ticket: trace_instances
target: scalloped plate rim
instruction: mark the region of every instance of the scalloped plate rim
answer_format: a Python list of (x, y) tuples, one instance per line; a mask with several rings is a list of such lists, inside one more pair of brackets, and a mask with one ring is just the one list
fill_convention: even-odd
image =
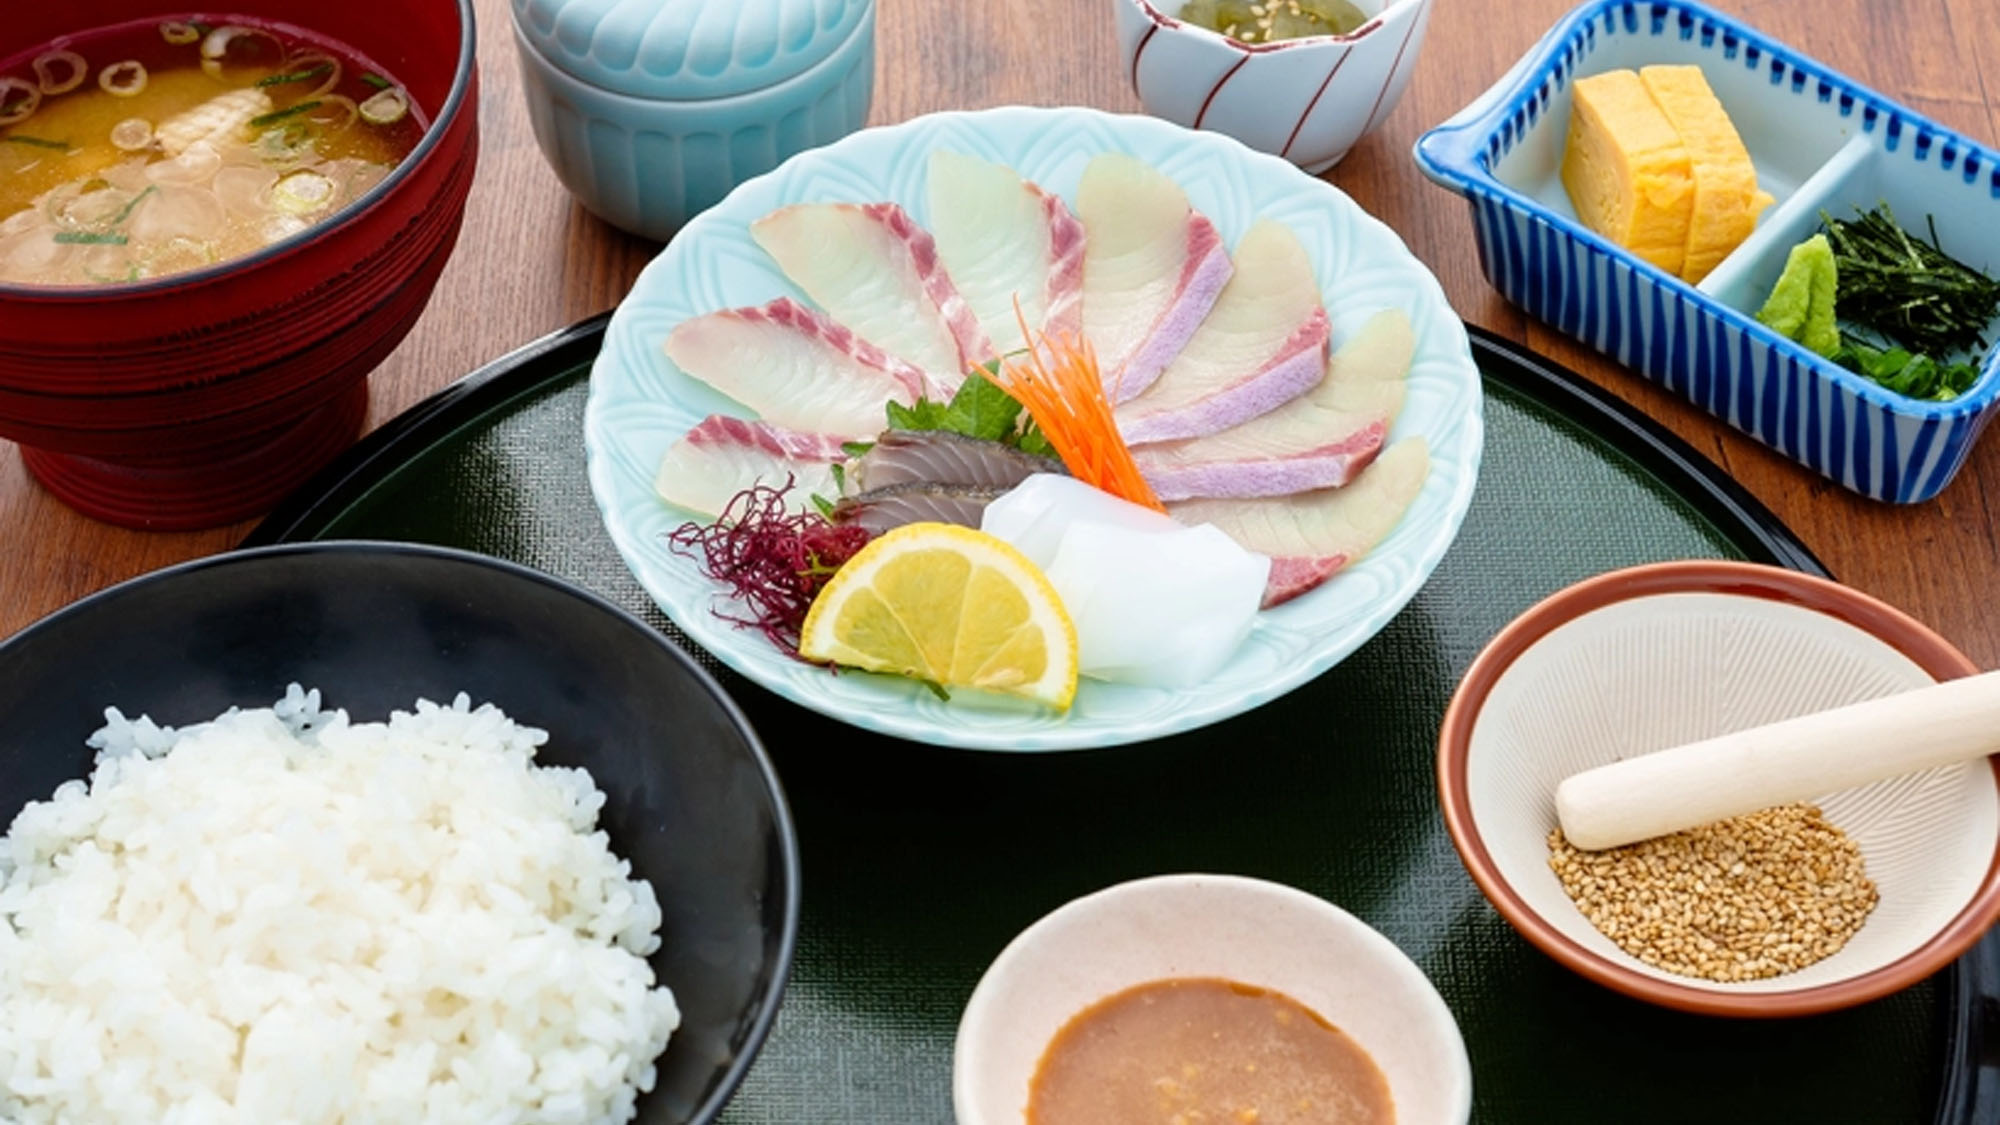
[[(782, 698), (864, 730), (937, 746), (1017, 752), (1039, 752), (1107, 747), (1185, 733), (1250, 711), (1321, 675), (1371, 639), (1415, 596), (1455, 539), (1473, 495), (1483, 448), (1483, 391), (1464, 328), (1435, 278), (1393, 232), (1335, 187), (1219, 134), (1192, 132), (1153, 118), (1086, 109), (1007, 106), (983, 110), (942, 112), (860, 131), (739, 185), (722, 203), (695, 217), (643, 271), (613, 314), (593, 368), (585, 414), (586, 469), (594, 499), (618, 553), (652, 600), (688, 637), (735, 671)], [(684, 279), (695, 276), (712, 227), (741, 227), (769, 207), (805, 199), (787, 188), (824, 167), (854, 174), (841, 157), (890, 145), (895, 155), (861, 177), (883, 181), (910, 148), (948, 143), (936, 134), (1012, 135), (1015, 150), (1095, 153), (1098, 133), (1109, 133), (1121, 149), (1156, 163), (1202, 154), (1222, 176), (1245, 170), (1332, 209), (1335, 220), (1394, 251), (1368, 263), (1371, 271), (1389, 267), (1410, 285), (1421, 307), (1409, 309), (1414, 323), (1428, 316), (1439, 339), (1419, 338), (1417, 362), (1448, 369), (1455, 398), (1432, 432), (1430, 479), (1388, 541), (1318, 589), (1260, 616), (1258, 626), (1217, 683), (1178, 693), (1084, 680), (1071, 714), (1056, 716), (1023, 707), (998, 711), (952, 703), (934, 715), (923, 710), (930, 693), (912, 681), (851, 671), (834, 676), (784, 656), (753, 632), (738, 630), (712, 615), (720, 587), (694, 576), (691, 564), (646, 546), (646, 533), (625, 516), (620, 505), (650, 503), (644, 514), (680, 522), (680, 516), (654, 496), (650, 474), (635, 483), (619, 466), (617, 409), (644, 361), (625, 345), (643, 308), (674, 300)], [(1253, 658), (1258, 637), (1296, 633), (1303, 627), (1315, 630), (1300, 656), (1251, 684), (1229, 684), (1225, 673)], [(1372, 602), (1336, 618), (1308, 612), (1333, 597), (1340, 584), (1384, 578), (1393, 561), (1405, 567)], [(1176, 702), (1164, 710), (1151, 704), (1138, 713), (1090, 714), (1112, 702), (1161, 696)], [(1203, 208), (1224, 232), (1249, 221), (1241, 209)], [(774, 282), (766, 298), (796, 291), (769, 265)], [(1392, 436), (1409, 435), (1414, 393)], [(883, 190), (877, 197), (898, 198), (920, 216), (923, 201)], [(669, 401), (668, 405), (705, 413), (714, 405)], [(1338, 288), (1321, 279), (1330, 305)]]

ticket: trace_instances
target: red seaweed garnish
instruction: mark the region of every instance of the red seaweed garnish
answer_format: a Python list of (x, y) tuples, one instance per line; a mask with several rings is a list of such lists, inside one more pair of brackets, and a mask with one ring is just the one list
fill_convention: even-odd
[(665, 537), (674, 553), (698, 560), (708, 577), (726, 584), (749, 606), (750, 616), (740, 618), (718, 610), (715, 616), (743, 627), (756, 628), (782, 650), (796, 658), (803, 622), (814, 599), (836, 571), (870, 541), (869, 531), (855, 524), (834, 524), (815, 511), (790, 511), (784, 499), (795, 483), (790, 477), (782, 488), (756, 484), (733, 496), (713, 525), (686, 523)]

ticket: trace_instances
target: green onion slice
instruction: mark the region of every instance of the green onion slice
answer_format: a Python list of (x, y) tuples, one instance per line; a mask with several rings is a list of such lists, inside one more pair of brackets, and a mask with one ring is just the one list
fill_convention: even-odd
[(260, 28), (233, 25), (221, 27), (206, 33), (201, 44), (202, 67), (211, 77), (228, 80), (244, 77), (240, 71), (229, 71), (228, 67), (282, 67), (286, 52), (284, 44), (273, 34)]
[(333, 200), (336, 186), (326, 176), (310, 171), (299, 171), (283, 177), (272, 189), (272, 203), (278, 210), (295, 215), (309, 213), (323, 208)]
[(127, 152), (135, 152), (148, 148), (154, 141), (154, 131), (152, 123), (144, 118), (134, 117), (121, 121), (113, 127), (109, 134), (109, 138), (114, 147)]
[(250, 127), (261, 128), (287, 120), (291, 118), (311, 112), (323, 103), (318, 100), (310, 100), (279, 110), (252, 118), (248, 123)]
[(114, 276), (97, 273), (86, 264), (84, 271), (90, 279), (103, 284), (120, 284), (134, 282), (140, 280), (142, 276), (138, 264), (130, 264), (124, 277)]
[(148, 72), (144, 65), (136, 60), (125, 60), (105, 66), (99, 73), (99, 84), (106, 92), (119, 97), (133, 97), (144, 91), (148, 83)]
[(109, 225), (117, 226), (123, 223), (132, 213), (139, 203), (157, 191), (157, 186), (149, 185), (125, 205), (111, 220)]
[(194, 43), (201, 38), (204, 33), (201, 25), (182, 21), (167, 21), (159, 24), (159, 31), (164, 41), (170, 44), (183, 45)]
[[(69, 92), (82, 84), (88, 75), (90, 69), (85, 59), (74, 51), (57, 49), (45, 53), (33, 60), (32, 67), (36, 75), (40, 92), (48, 97)], [(52, 72), (56, 66), (67, 67), (67, 72), (59, 77)]]
[(314, 132), (305, 122), (294, 120), (260, 132), (253, 141), (253, 149), (266, 164), (282, 166), (296, 162), (304, 155), (314, 139)]
[(358, 116), (358, 108), (353, 100), (344, 96), (331, 94), (319, 99), (319, 107), (306, 116), (306, 120), (326, 134), (336, 134), (352, 125)]
[(38, 107), (42, 96), (36, 85), (15, 77), (0, 76), (0, 127), (12, 125), (31, 117)]
[(409, 112), (408, 96), (401, 90), (393, 87), (381, 90), (361, 103), (357, 112), (363, 120), (375, 125), (388, 125), (402, 120)]
[(305, 81), (330, 73), (334, 66), (329, 62), (319, 64), (309, 68), (289, 73), (274, 74), (260, 79), (254, 84), (258, 87), (267, 87)]
[(129, 243), (129, 237), (123, 233), (109, 232), (77, 231), (59, 231), (54, 236), (54, 240), (57, 244), (74, 245), (125, 245)]
[(392, 88), (394, 84), (382, 76), (371, 72), (363, 72), (359, 77), (362, 82), (378, 90), (387, 90)]
[(1, 142), (68, 152), (72, 150), (72, 146), (66, 142), (52, 140), (36, 137), (16, 134), (0, 138)]

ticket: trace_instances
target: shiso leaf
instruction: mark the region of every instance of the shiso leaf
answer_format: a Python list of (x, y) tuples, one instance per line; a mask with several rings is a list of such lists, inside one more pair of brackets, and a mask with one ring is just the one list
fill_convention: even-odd
[[(1000, 367), (998, 359), (983, 366), (986, 375), (970, 374), (948, 403), (921, 397), (908, 407), (893, 401), (885, 405), (888, 428), (910, 431), (946, 431), (981, 440), (999, 442), (1032, 454), (1056, 457), (1055, 449), (1027, 415), (1021, 403), (993, 380)], [(859, 457), (872, 443), (852, 443), (861, 446), (858, 452), (850, 450), (851, 455)]]
[(1015, 444), (1022, 452), (1056, 459), (1060, 459), (1060, 455), (1049, 441), (1038, 425), (1029, 420)]
[(989, 378), (975, 375), (964, 381), (947, 409), (947, 428), (970, 437), (992, 441), (1001, 441), (1015, 433), (1022, 406)]

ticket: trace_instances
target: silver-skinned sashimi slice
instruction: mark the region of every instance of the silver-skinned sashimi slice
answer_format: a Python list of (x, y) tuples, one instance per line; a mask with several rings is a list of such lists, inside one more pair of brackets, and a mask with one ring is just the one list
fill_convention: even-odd
[(1308, 391), (1322, 380), (1327, 370), (1330, 328), (1309, 256), (1288, 227), (1267, 220), (1256, 223), (1237, 245), (1234, 274), (1193, 336), (1146, 393), (1121, 404), (1116, 414), (1121, 433), (1133, 444), (1194, 438), (1216, 433), (1276, 409)]
[(881, 432), (867, 449), (847, 466), (847, 479), (855, 490), (867, 491), (907, 484), (936, 484), (1006, 490), (1037, 473), (1066, 473), (1063, 463), (1057, 458), (1027, 453), (1001, 442), (980, 439), (945, 430), (908, 430), (892, 428)]
[(899, 358), (923, 370), (945, 397), (956, 390), (969, 366), (986, 362), (995, 351), (940, 261), (934, 240), (894, 203), (856, 204), (796, 204), (779, 209), (750, 224), (752, 236), (793, 282), (836, 321)]
[(712, 519), (721, 514), (732, 498), (754, 485), (783, 488), (789, 478), (793, 486), (785, 498), (791, 511), (807, 510), (813, 495), (837, 495), (832, 466), (845, 458), (840, 436), (794, 430), (767, 423), (714, 414), (696, 425), (666, 453), (656, 477), (655, 490), (665, 501)]
[(1080, 332), (1084, 229), (1064, 202), (1004, 166), (941, 149), (931, 156), (928, 175), (929, 226), (945, 269), (1001, 355), (1027, 346), (1019, 326), (1024, 320), (1031, 331), (1052, 336), (1075, 336)]
[(667, 336), (666, 353), (679, 369), (755, 411), (761, 420), (786, 428), (861, 438), (871, 437), (885, 426), (885, 402), (913, 403), (927, 388), (921, 370), (892, 356), (827, 317), (786, 297), (760, 307), (723, 310), (683, 321)]
[(899, 527), (918, 522), (946, 523), (978, 529), (985, 507), (1005, 493), (1007, 489), (923, 482), (907, 482), (844, 497), (835, 505), (832, 517), (835, 523), (855, 524), (865, 528), (871, 536), (879, 536)]
[(1421, 489), (1429, 469), (1428, 447), (1422, 438), (1407, 438), (1388, 448), (1348, 486), (1258, 499), (1201, 499), (1168, 504), (1168, 513), (1184, 525), (1214, 524), (1243, 547), (1271, 557), (1272, 567), (1262, 604), (1268, 608), (1305, 593), (1371, 550), (1393, 530)]
[(1159, 498), (1165, 501), (1202, 497), (1260, 497), (1345, 485), (1374, 460), (1403, 404), (1415, 342), (1407, 314), (1391, 308), (1375, 314), (1333, 357), (1323, 380), (1304, 395), (1238, 425), (1201, 438), (1134, 447), (1134, 459)]
[(1193, 336), (1232, 274), (1231, 260), (1214, 225), (1192, 209), (1178, 184), (1151, 167), (1124, 154), (1104, 154), (1092, 160), (1083, 173), (1077, 196), (1077, 213), (1085, 231), (1082, 319), (1084, 334), (1095, 351), (1114, 403), (1143, 393)]

